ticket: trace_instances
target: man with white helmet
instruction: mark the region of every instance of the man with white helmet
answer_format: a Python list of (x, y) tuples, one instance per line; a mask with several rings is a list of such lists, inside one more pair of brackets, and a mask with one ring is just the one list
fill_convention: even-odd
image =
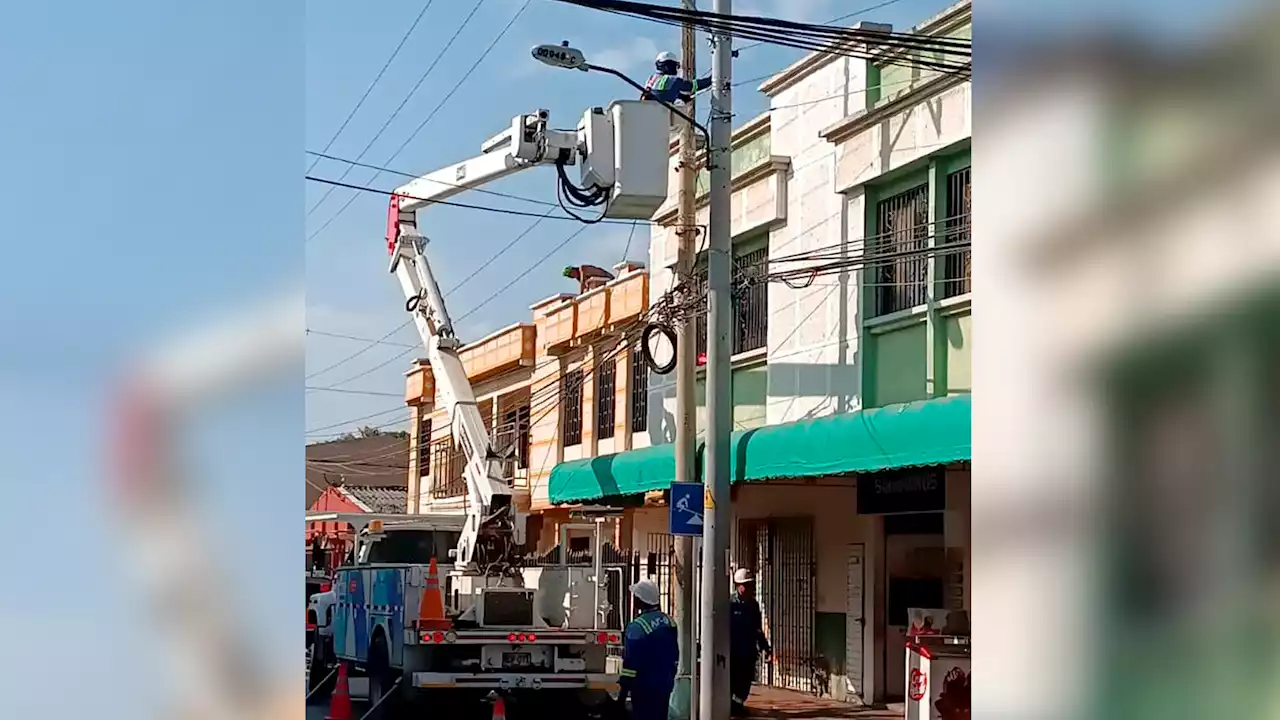
[(761, 652), (768, 660), (771, 656), (771, 647), (763, 630), (762, 615), (759, 604), (754, 595), (754, 577), (749, 569), (739, 568), (734, 572), (733, 581), (736, 591), (731, 601), (730, 628), (730, 669), (731, 717), (742, 717), (746, 715), (745, 703), (754, 681), (756, 664)]
[(675, 623), (659, 609), (660, 595), (657, 585), (650, 580), (641, 580), (630, 587), (637, 614), (627, 627), (624, 635), (623, 664), (620, 676), (620, 702), (630, 696), (632, 701), (632, 717), (638, 720), (667, 720), (670, 697), (674, 688), (678, 659), (678, 639)]
[(673, 104), (677, 101), (687, 102), (691, 100), (693, 95), (710, 87), (712, 82), (710, 76), (692, 81), (679, 77), (680, 63), (672, 53), (664, 51), (658, 54), (655, 60), (656, 71), (647, 80), (641, 99), (653, 99), (668, 104)]

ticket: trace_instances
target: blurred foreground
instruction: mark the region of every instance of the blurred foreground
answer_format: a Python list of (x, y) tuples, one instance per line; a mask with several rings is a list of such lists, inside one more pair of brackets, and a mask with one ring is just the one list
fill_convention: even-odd
[[(974, 145), (979, 177), (975, 217), (975, 313), (982, 338), (975, 351), (973, 534), (975, 578), (975, 714), (984, 718), (1280, 718), (1280, 484), (1273, 469), (1280, 427), (1280, 19), (1274, 8), (1201, 7), (1194, 30), (1172, 31), (1164, 15), (1196, 12), (1175, 3), (1148, 9), (1149, 22), (1122, 27), (1105, 11), (1081, 8), (1072, 29), (1035, 30), (1021, 24), (974, 38), (992, 62), (977, 64)], [(1000, 28), (998, 11), (981, 15), (978, 28)]]

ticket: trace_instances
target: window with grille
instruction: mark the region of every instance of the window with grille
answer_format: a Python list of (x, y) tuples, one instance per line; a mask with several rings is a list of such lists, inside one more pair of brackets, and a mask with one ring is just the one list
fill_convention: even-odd
[(648, 384), (649, 379), (648, 368), (644, 360), (641, 347), (638, 343), (632, 348), (630, 356), (631, 368), (630, 402), (631, 412), (630, 429), (632, 433), (647, 431)]
[(597, 367), (596, 376), (595, 419), (597, 436), (602, 439), (614, 438), (615, 430), (615, 390), (616, 358), (608, 357)]
[(421, 417), (418, 424), (418, 435), (416, 449), (416, 457), (419, 477), (429, 475), (431, 467), (431, 445), (432, 421), (430, 417)]
[(561, 381), (561, 428), (563, 445), (567, 447), (581, 444), (582, 438), (583, 372), (579, 369), (563, 374)]
[[(731, 335), (732, 346), (731, 353), (737, 354), (765, 347), (767, 343), (768, 315), (768, 287), (762, 280), (767, 271), (768, 248), (762, 247), (754, 251), (740, 254), (734, 258), (732, 274), (733, 324)], [(705, 263), (695, 274), (699, 295), (704, 298), (703, 309), (696, 317), (696, 352), (701, 356), (708, 351), (708, 321), (706, 299), (707, 280)]]
[(876, 204), (876, 236), (867, 239), (865, 253), (871, 282), (871, 317), (880, 316), (921, 305), (926, 302), (927, 252), (929, 234), (929, 191), (927, 183), (882, 200)]
[(971, 291), (971, 252), (970, 248), (971, 234), (971, 193), (970, 168), (965, 168), (949, 174), (946, 179), (946, 201), (945, 236), (940, 243), (940, 260), (938, 264), (942, 275), (939, 285), (939, 297), (944, 298), (954, 297)]
[(496, 434), (497, 440), (497, 446), (504, 448), (514, 445), (515, 453), (516, 467), (523, 469), (528, 469), (530, 416), (531, 412), (529, 404), (525, 404), (506, 410), (503, 416), (503, 423)]
[(734, 260), (734, 330), (732, 352), (736, 354), (765, 347), (767, 340), (767, 306), (768, 286), (762, 280), (767, 272), (768, 248), (763, 247), (755, 251), (743, 254)]

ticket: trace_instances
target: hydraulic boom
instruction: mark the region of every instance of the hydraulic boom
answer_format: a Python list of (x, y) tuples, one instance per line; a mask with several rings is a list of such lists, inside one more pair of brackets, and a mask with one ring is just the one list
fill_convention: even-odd
[(553, 164), (559, 166), (561, 184), (567, 183), (564, 167), (579, 164), (586, 189), (572, 186), (561, 191), (605, 206), (604, 216), (648, 220), (666, 198), (669, 112), (659, 104), (620, 100), (605, 108), (588, 109), (576, 131), (550, 130), (547, 110), (516, 116), (507, 130), (483, 144), (481, 155), (420, 177), (395, 190), (390, 202), (386, 240), (391, 259), (390, 270), (398, 278), (406, 297), (406, 310), (411, 313), (425, 347), (441, 400), (449, 412), (453, 440), (464, 455), (469, 504), (465, 524), (455, 554), (455, 571), (483, 576), (513, 574), (524, 541), (525, 515), (513, 505), (513, 478), (506, 474), (507, 462), (495, 452), (459, 354), (461, 346), (439, 286), (424, 252), (428, 241), (418, 230), (416, 210), (528, 168)]

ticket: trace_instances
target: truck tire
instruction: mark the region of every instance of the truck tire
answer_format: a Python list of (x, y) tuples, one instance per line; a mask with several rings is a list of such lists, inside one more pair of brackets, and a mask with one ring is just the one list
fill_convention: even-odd
[(327, 698), (332, 692), (336, 684), (336, 675), (332, 676), (330, 641), (325, 637), (317, 635), (313, 644), (308, 672), (308, 694), (316, 691), (315, 698)]
[[(369, 650), (367, 670), (369, 689), (369, 700), (371, 711), (368, 720), (393, 720), (403, 705), (405, 695), (403, 687), (394, 684), (399, 677), (399, 673), (389, 666), (389, 651), (384, 635), (378, 632), (371, 643)], [(392, 694), (385, 701), (379, 702), (386, 694)]]

